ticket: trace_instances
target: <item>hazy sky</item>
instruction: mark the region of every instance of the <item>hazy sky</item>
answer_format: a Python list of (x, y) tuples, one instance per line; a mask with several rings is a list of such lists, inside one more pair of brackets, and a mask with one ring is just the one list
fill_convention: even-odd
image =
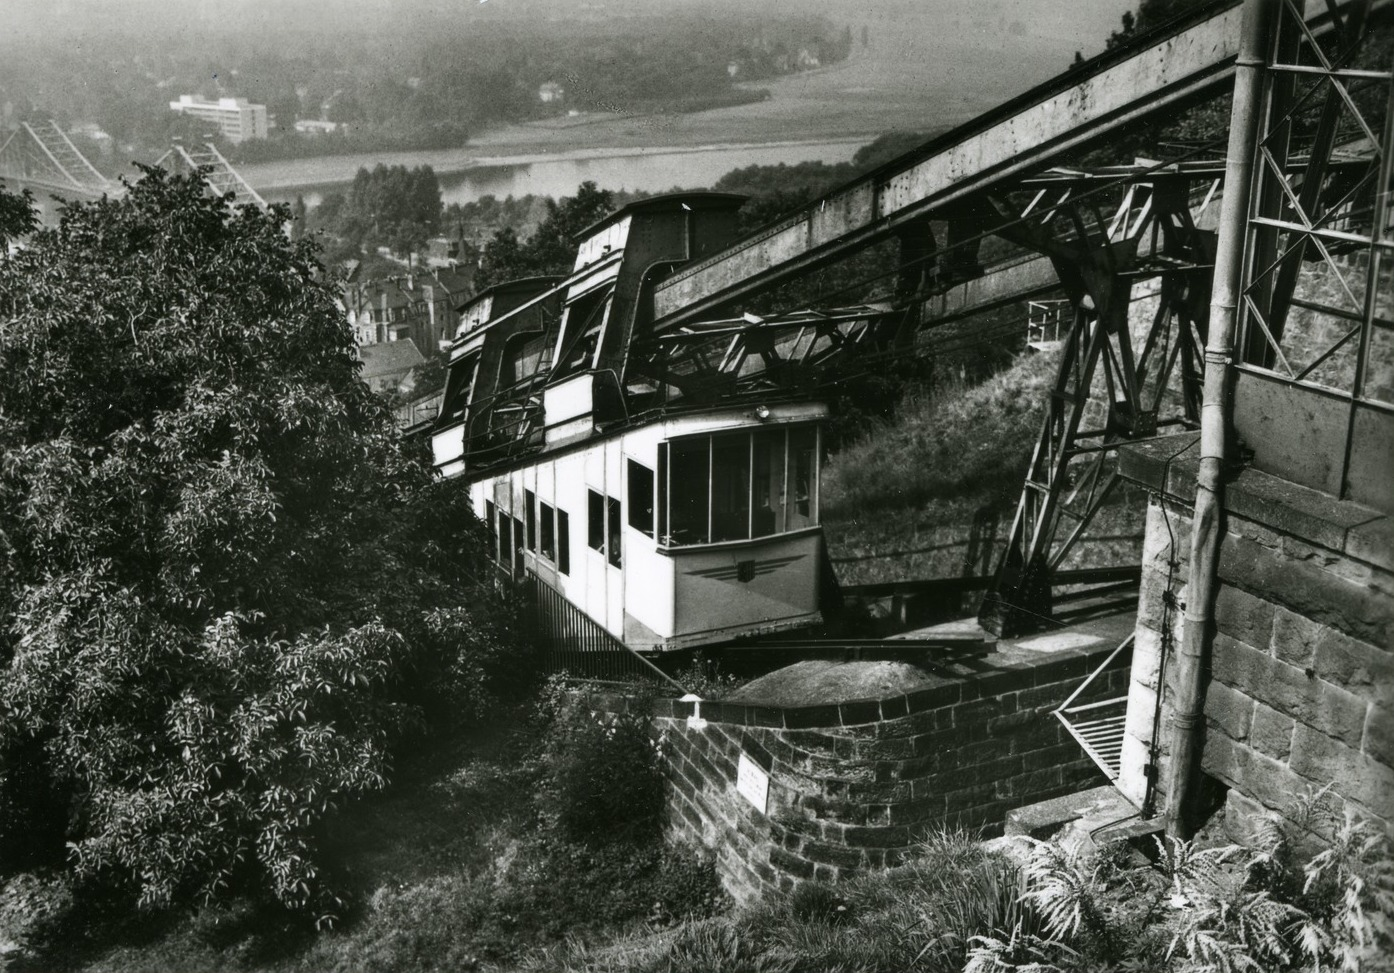
[(584, 9), (593, 15), (649, 13), (667, 10), (698, 11), (715, 5), (742, 6), (768, 15), (783, 12), (820, 12), (840, 20), (876, 20), (912, 5), (921, 16), (926, 8), (980, 6), (1011, 10), (1032, 29), (1051, 34), (1073, 34), (1084, 42), (1107, 36), (1123, 11), (1136, 6), (1137, 0), (744, 0), (473, 0), (0, 0), (0, 35), (9, 34), (11, 39), (37, 32), (75, 36), (91, 30), (106, 31), (116, 27), (138, 32), (221, 33), (288, 25), (308, 29), (331, 24), (340, 29), (360, 22), (366, 30), (406, 17), (467, 17), (554, 16)]

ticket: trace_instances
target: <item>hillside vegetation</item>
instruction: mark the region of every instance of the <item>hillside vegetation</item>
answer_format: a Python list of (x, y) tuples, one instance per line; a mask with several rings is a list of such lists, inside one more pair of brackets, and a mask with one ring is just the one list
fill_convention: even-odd
[[(602, 943), (709, 919), (726, 906), (712, 863), (701, 851), (667, 844), (663, 837), (663, 784), (657, 755), (640, 715), (601, 723), (554, 683), (515, 712), (501, 713), (496, 724), (439, 744), (404, 768), (393, 790), (354, 806), (328, 823), (321, 840), (326, 864), (334, 871), (348, 907), (338, 925), (321, 929), (269, 902), (248, 896), (230, 897), (202, 908), (132, 915), (63, 900), (63, 886), (54, 881), (0, 882), (0, 951), (6, 937), (26, 948), (33, 969), (143, 973), (220, 970), (265, 973), (383, 973), (390, 971), (460, 971), (510, 969), (542, 948)], [(49, 905), (48, 919), (6, 923), (17, 897)]]
[(1026, 353), (1005, 370), (974, 386), (956, 382), (908, 394), (893, 419), (875, 424), (869, 432), (831, 457), (823, 486), (823, 517), (829, 550), (843, 583), (868, 583), (914, 577), (941, 577), (962, 573), (968, 550), (958, 536), (969, 532), (974, 524), (995, 523), (1011, 515), (1040, 428), (1057, 360), (1052, 353)]
[(1007, 369), (975, 386), (953, 383), (908, 396), (896, 417), (834, 456), (824, 486), (824, 508), (829, 517), (844, 519), (893, 509), (916, 508), (928, 502), (991, 501), (1015, 495), (1039, 429), (1056, 364), (1054, 354), (1027, 353)]

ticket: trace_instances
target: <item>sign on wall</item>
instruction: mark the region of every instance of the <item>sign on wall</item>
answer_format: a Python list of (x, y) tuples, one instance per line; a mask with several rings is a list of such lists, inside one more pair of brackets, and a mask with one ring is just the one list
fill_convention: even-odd
[(769, 776), (760, 766), (745, 753), (740, 753), (737, 771), (737, 791), (759, 811), (763, 814), (767, 812)]
[(773, 762), (772, 756), (758, 741), (747, 734), (742, 743), (742, 749), (738, 760), (736, 786), (738, 793), (763, 815), (768, 812), (769, 775)]

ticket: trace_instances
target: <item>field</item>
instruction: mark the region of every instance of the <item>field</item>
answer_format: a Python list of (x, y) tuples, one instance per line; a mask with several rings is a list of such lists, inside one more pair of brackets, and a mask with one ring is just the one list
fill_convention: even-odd
[(1029, 33), (1011, 30), (1017, 20), (961, 4), (902, 3), (881, 1), (851, 17), (835, 6), (826, 12), (833, 20), (849, 20), (856, 32), (865, 20), (867, 44), (858, 39), (846, 62), (745, 86), (770, 93), (767, 100), (685, 114), (632, 113), (619, 104), (614, 111), (500, 126), (475, 135), (458, 149), (289, 160), (244, 165), (238, 168), (253, 186), (316, 185), (349, 180), (359, 166), (381, 162), (410, 165), (429, 164), (439, 173), (458, 171), (484, 157), (501, 166), (511, 158), (617, 149), (824, 141), (860, 137), (869, 140), (889, 131), (940, 131), (971, 118), (1067, 68), (1075, 49), (1083, 44), (1087, 55), (1100, 48), (1122, 5), (1096, 0), (1032, 22)]

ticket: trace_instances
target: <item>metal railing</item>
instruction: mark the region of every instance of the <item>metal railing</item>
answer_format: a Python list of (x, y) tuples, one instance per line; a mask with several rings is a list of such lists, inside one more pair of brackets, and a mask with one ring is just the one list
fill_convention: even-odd
[(660, 681), (684, 694), (687, 690), (679, 683), (588, 616), (545, 581), (529, 571), (524, 574), (520, 587), (532, 614), (536, 632), (543, 641), (543, 665), (549, 673), (565, 673), (578, 678), (611, 681)]
[(1095, 762), (1112, 782), (1120, 777), (1128, 695), (1078, 704), (1074, 702), (1114, 661), (1120, 653), (1131, 650), (1135, 636), (1129, 635), (1075, 690), (1053, 713), (1090, 758)]

